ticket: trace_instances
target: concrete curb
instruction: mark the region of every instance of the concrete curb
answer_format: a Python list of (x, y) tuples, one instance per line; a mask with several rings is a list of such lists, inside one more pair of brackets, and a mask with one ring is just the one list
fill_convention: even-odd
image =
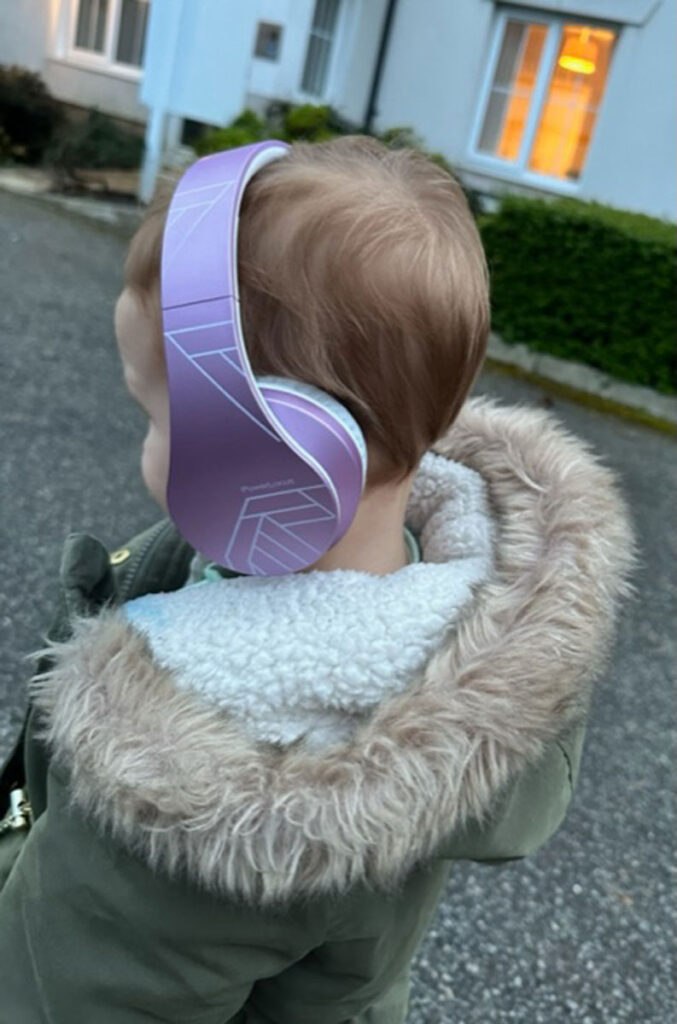
[(562, 359), (532, 350), (522, 343), (509, 344), (493, 333), (489, 341), (486, 364), (490, 368), (496, 369), (522, 377), (540, 385), (543, 389), (605, 412), (611, 412), (637, 421), (671, 434), (677, 433), (677, 397), (662, 395), (652, 389), (623, 382), (587, 365)]
[(143, 213), (143, 208), (130, 199), (129, 203), (108, 201), (100, 198), (68, 196), (51, 191), (51, 176), (37, 168), (0, 167), (0, 189), (15, 194), (34, 198), (83, 217), (114, 226), (119, 226), (133, 230), (139, 222)]
[(52, 192), (36, 194), (34, 198), (79, 216), (115, 227), (120, 227), (128, 230), (130, 234), (134, 231), (140, 222), (144, 211), (140, 205), (115, 203), (93, 198), (64, 196)]
[[(588, 366), (535, 351), (520, 343), (508, 344), (492, 333), (489, 343), (486, 363), (487, 367), (516, 375), (536, 383), (546, 391), (606, 412), (611, 412), (671, 434), (677, 433), (677, 397), (662, 395), (651, 389), (625, 383)], [(49, 191), (50, 183), (46, 173), (34, 169), (0, 168), (0, 189), (33, 197), (75, 214), (132, 232), (142, 218), (143, 208), (132, 203), (126, 205), (95, 198), (79, 198), (60, 195)]]

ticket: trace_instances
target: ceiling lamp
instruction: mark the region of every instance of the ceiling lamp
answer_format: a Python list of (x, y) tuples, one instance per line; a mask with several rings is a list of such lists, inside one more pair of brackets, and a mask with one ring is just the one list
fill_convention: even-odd
[(589, 75), (595, 73), (598, 48), (595, 42), (590, 39), (590, 29), (585, 28), (581, 30), (580, 36), (569, 37), (558, 60), (559, 66), (566, 70), (583, 75)]

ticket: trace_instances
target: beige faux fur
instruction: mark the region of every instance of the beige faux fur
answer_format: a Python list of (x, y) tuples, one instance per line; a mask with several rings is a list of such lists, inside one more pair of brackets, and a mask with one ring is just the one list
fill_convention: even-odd
[(414, 863), (432, 853), (454, 826), (483, 815), (506, 782), (540, 754), (545, 743), (583, 713), (590, 687), (608, 651), (614, 608), (632, 559), (632, 541), (625, 510), (609, 471), (542, 411), (502, 408), (484, 400), (470, 402), (438, 451), (479, 471), (485, 477), (498, 526), (496, 577), (479, 592), (471, 612), (408, 690), (382, 703), (351, 744), (311, 753), (299, 746), (283, 749), (253, 743), (223, 712), (176, 688), (169, 673), (154, 664), (144, 641), (116, 611), (77, 623), (73, 640), (57, 647), (54, 671), (34, 683), (34, 698), (45, 715), (45, 730), (57, 764), (68, 770), (73, 801), (152, 865), (188, 875), (204, 886), (260, 902), (341, 889), (360, 879), (376, 885), (393, 885)]

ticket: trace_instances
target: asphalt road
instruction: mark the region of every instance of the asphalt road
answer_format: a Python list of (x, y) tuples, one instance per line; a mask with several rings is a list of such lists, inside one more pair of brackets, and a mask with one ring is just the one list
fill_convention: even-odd
[[(636, 597), (623, 608), (613, 664), (596, 692), (581, 779), (573, 808), (562, 831), (533, 859), (499, 869), (463, 863), (454, 866), (444, 900), (415, 965), (409, 1024), (560, 1024), (667, 1024), (674, 1012), (670, 970), (672, 927), (670, 758), (674, 721), (672, 685), (675, 596), (675, 444), (671, 439), (627, 422), (548, 397), (541, 390), (508, 377), (485, 374), (478, 389), (509, 401), (548, 403), (573, 431), (588, 439), (617, 472), (631, 507), (641, 545)], [(156, 519), (155, 507), (143, 491), (137, 467), (143, 420), (125, 393), (113, 343), (112, 304), (118, 288), (125, 243), (124, 234), (32, 200), (0, 193), (0, 420), (2, 431), (0, 542), (3, 572), (0, 589), (0, 755), (18, 724), (28, 666), (25, 655), (39, 647), (53, 598), (62, 538), (71, 530), (91, 531), (112, 547)]]

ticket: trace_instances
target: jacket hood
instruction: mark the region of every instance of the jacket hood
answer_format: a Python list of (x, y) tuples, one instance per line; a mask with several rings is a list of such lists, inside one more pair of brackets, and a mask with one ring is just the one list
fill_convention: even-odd
[[(53, 646), (54, 669), (32, 683), (56, 765), (66, 769), (72, 798), (86, 813), (152, 866), (183, 875), (213, 890), (261, 903), (344, 889), (357, 882), (390, 887), (468, 819), (483, 819), (505, 784), (542, 753), (545, 744), (584, 714), (591, 684), (602, 667), (609, 647), (614, 609), (632, 560), (632, 534), (611, 473), (546, 414), (534, 409), (506, 409), (485, 400), (469, 401), (448, 435), (435, 447), (438, 454), (475, 470), (484, 480), (495, 526), (494, 570), (405, 688), (384, 698), (359, 721), (349, 738), (318, 750), (301, 742), (284, 747), (258, 742), (221, 706), (177, 684), (176, 672), (154, 660), (149, 641), (119, 609), (76, 623), (71, 641)], [(441, 496), (430, 493), (424, 521), (411, 523), (423, 536), (434, 529)]]

